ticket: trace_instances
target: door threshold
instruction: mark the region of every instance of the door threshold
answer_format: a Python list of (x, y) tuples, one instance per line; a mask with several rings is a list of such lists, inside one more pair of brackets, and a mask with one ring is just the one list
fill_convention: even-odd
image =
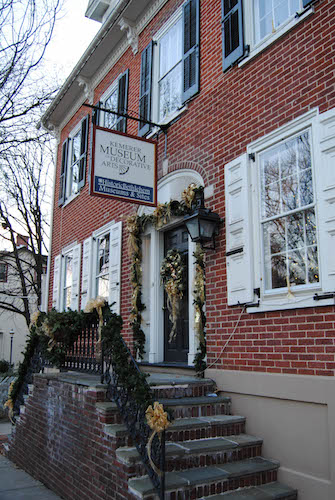
[(158, 363), (140, 362), (138, 364), (142, 372), (157, 373), (167, 373), (184, 375), (195, 375), (195, 370), (194, 366), (187, 365), (186, 363), (180, 362), (162, 362)]

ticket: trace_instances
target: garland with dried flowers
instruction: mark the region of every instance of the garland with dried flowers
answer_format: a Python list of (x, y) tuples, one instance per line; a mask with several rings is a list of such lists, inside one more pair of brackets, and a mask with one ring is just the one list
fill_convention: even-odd
[(201, 375), (206, 368), (206, 364), (205, 360), (206, 354), (206, 339), (205, 334), (206, 316), (204, 311), (205, 299), (205, 271), (204, 252), (200, 244), (196, 244), (196, 249), (193, 255), (195, 259), (195, 268), (194, 287), (193, 294), (194, 298), (193, 302), (195, 309), (195, 328), (198, 339), (199, 347), (196, 355), (194, 361), (196, 372)]
[[(204, 189), (202, 186), (198, 187), (194, 184), (190, 184), (182, 193), (182, 201), (173, 200), (168, 203), (162, 204), (159, 203), (154, 211), (151, 215), (145, 214), (141, 216), (133, 215), (128, 218), (127, 227), (129, 234), (128, 242), (129, 248), (129, 255), (131, 259), (131, 281), (133, 291), (131, 301), (131, 309), (130, 322), (133, 332), (135, 354), (142, 359), (145, 352), (145, 335), (142, 328), (142, 313), (145, 309), (145, 305), (142, 301), (142, 234), (148, 224), (152, 224), (156, 229), (159, 229), (169, 222), (171, 217), (189, 215), (192, 211), (192, 205), (196, 192)], [(199, 338), (199, 351), (195, 357), (195, 367), (198, 372), (204, 371), (205, 366), (206, 344), (204, 330), (206, 320), (204, 310), (204, 287), (195, 285), (194, 299), (194, 303), (200, 312), (201, 321), (197, 330)], [(204, 257), (199, 255), (197, 250), (194, 255), (196, 259), (196, 274), (201, 271), (204, 283), (205, 270), (204, 263)], [(196, 282), (200, 283), (201, 279), (196, 278)], [(200, 324), (202, 325), (200, 333)]]
[(177, 320), (178, 320), (180, 304), (185, 287), (184, 283), (185, 275), (185, 267), (183, 263), (182, 255), (176, 248), (172, 248), (167, 253), (166, 257), (164, 258), (160, 269), (161, 283), (164, 287), (167, 297), (167, 306), (169, 313), (169, 318), (172, 324), (172, 326), (168, 342), (170, 343), (174, 341), (176, 337)]

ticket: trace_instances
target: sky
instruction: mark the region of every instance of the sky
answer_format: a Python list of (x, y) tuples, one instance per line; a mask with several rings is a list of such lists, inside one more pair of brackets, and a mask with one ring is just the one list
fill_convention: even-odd
[(70, 73), (75, 65), (90, 43), (101, 26), (98, 22), (85, 18), (85, 12), (88, 4), (88, 0), (63, 0), (64, 3), (55, 26), (53, 37), (46, 52), (45, 61), (46, 68), (49, 68), (51, 75), (56, 74), (59, 79), (62, 83)]

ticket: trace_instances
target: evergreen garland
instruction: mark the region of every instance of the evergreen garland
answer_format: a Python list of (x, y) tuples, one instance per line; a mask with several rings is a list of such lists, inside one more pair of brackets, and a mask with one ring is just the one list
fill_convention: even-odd
[[(173, 200), (168, 203), (162, 204), (158, 203), (157, 207), (154, 212), (150, 215), (145, 214), (141, 216), (133, 215), (128, 218), (127, 225), (129, 236), (129, 253), (131, 260), (131, 281), (133, 290), (132, 297), (132, 307), (130, 321), (133, 333), (135, 355), (142, 359), (145, 352), (145, 335), (142, 328), (142, 313), (145, 309), (145, 305), (142, 301), (142, 235), (148, 223), (151, 224), (157, 229), (159, 229), (169, 222), (172, 216), (184, 216), (192, 213), (193, 208), (192, 204), (195, 196), (198, 192), (203, 191), (203, 186), (197, 187), (192, 183), (182, 194), (182, 201)], [(206, 318), (204, 310), (205, 276), (204, 254), (199, 245), (194, 255), (196, 266), (196, 280), (194, 294), (194, 304), (197, 312), (199, 310), (201, 328), (198, 329), (199, 343), (199, 350), (196, 355), (194, 361), (197, 373), (202, 373), (206, 367), (205, 359), (206, 355), (206, 347), (205, 330)], [(197, 285), (197, 280), (201, 282), (203, 284)]]

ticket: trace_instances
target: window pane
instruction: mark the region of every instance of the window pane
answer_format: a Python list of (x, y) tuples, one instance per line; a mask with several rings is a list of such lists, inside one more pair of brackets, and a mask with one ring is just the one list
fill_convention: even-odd
[(278, 0), (274, 0), (274, 24), (275, 28), (276, 28), (282, 24), (289, 16), (289, 9), (288, 2), (287, 0), (279, 1)]
[(307, 245), (314, 245), (317, 243), (316, 236), (316, 223), (314, 209), (306, 211), (305, 216), (305, 223), (306, 233)]
[(304, 231), (304, 217), (303, 213), (297, 213), (288, 217), (287, 218), (287, 241), (289, 249), (297, 249), (304, 248), (305, 244)]
[(108, 275), (104, 275), (97, 278), (97, 295), (105, 298), (108, 299), (109, 293), (109, 277)]
[(304, 253), (300, 251), (293, 252), (289, 252), (288, 257), (289, 273), (289, 277), (290, 285), (297, 285), (306, 284), (306, 265), (304, 255)]
[(175, 25), (173, 25), (167, 33), (161, 38), (160, 43), (160, 79), (173, 68), (182, 58), (182, 19), (180, 18)]
[(264, 224), (264, 244), (266, 253), (273, 255), (281, 252), (285, 251), (286, 247), (285, 228), (285, 218), (284, 218)]
[(301, 198), (300, 203), (301, 206), (308, 205), (312, 203), (313, 203), (313, 192), (312, 175), (312, 171), (313, 170), (309, 169), (304, 171), (300, 174), (300, 194)]
[(76, 194), (79, 190), (79, 163), (77, 163), (71, 167), (71, 174), (70, 183), (71, 181), (70, 190), (70, 194)]
[(263, 208), (263, 217), (271, 217), (275, 215), (280, 214), (280, 183), (278, 182), (269, 185), (265, 187), (264, 193)]
[(109, 234), (107, 234), (107, 235), (98, 239), (98, 255), (97, 274), (99, 275), (108, 272), (109, 268)]
[(269, 260), (268, 265), (269, 269), (266, 275), (266, 289), (273, 289), (285, 287), (287, 286), (286, 277), (287, 273), (286, 266), (286, 255), (281, 254), (274, 256)]
[(163, 78), (160, 82), (159, 88), (160, 96), (160, 120), (162, 120), (169, 115), (178, 109), (181, 105), (181, 76), (182, 66), (180, 62), (177, 67), (176, 67)]
[[(104, 104), (105, 108), (113, 111), (117, 111), (118, 99), (118, 89), (116, 88), (112, 94), (105, 100)], [(115, 115), (108, 113), (104, 113), (104, 127), (112, 129), (114, 128), (117, 120), (117, 115)]]
[(319, 282), (319, 270), (318, 261), (317, 246), (308, 248), (307, 256), (308, 262), (308, 279), (309, 283), (315, 283)]
[(299, 207), (299, 201), (298, 194), (299, 196), (298, 185), (298, 181), (297, 176), (294, 175), (282, 180), (281, 184), (282, 206), (282, 212), (287, 212), (295, 209)]
[(81, 137), (81, 131), (80, 131), (73, 137), (72, 142), (72, 155), (71, 164), (75, 163), (80, 157), (80, 153)]

